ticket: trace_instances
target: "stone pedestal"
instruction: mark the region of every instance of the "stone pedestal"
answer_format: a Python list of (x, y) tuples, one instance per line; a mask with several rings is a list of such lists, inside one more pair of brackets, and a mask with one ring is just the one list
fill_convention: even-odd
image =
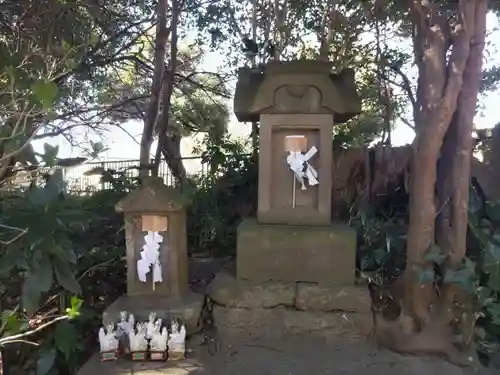
[[(124, 213), (127, 260), (127, 295), (121, 297), (110, 306), (103, 314), (103, 323), (119, 320), (121, 310), (134, 314), (136, 321), (147, 321), (150, 312), (156, 312), (160, 318), (165, 320), (174, 317), (182, 318), (187, 325), (187, 329), (191, 332), (196, 328), (205, 297), (189, 291), (188, 283), (187, 242), (185, 200), (181, 194), (175, 189), (164, 185), (162, 179), (151, 177), (143, 182), (139, 187), (116, 205), (116, 210)], [(139, 280), (137, 269), (137, 263), (141, 256), (141, 252), (145, 243), (144, 237), (149, 232), (157, 232), (162, 236), (162, 240), (159, 244), (159, 259), (161, 266), (162, 281), (153, 283), (152, 274), (152, 267), (146, 276), (146, 283)]]
[(133, 314), (137, 321), (147, 321), (151, 311), (156, 312), (158, 317), (162, 319), (166, 322), (173, 318), (179, 319), (186, 324), (186, 329), (189, 334), (197, 331), (200, 316), (204, 302), (204, 296), (190, 291), (188, 291), (179, 296), (163, 297), (159, 296), (143, 295), (139, 295), (131, 296), (125, 295), (119, 298), (104, 311), (102, 319), (104, 324), (110, 321), (116, 322), (119, 317), (120, 311), (127, 311)]
[(371, 327), (370, 298), (367, 288), (363, 286), (347, 285), (325, 282), (320, 283), (272, 281), (259, 282), (237, 279), (228, 273), (219, 273), (208, 287), (207, 292), (216, 304), (214, 311), (214, 319), (217, 323), (218, 332), (224, 335), (243, 334), (258, 336), (282, 336), (290, 333), (295, 334), (301, 334), (305, 333), (319, 336), (336, 338), (341, 337), (365, 337)]
[(262, 225), (254, 219), (245, 219), (238, 229), (237, 258), (237, 274), (239, 278), (255, 281), (263, 281), (272, 280), (279, 281), (334, 282), (341, 284), (354, 284), (355, 275), (356, 231), (345, 224), (333, 224), (321, 226)]
[(346, 69), (338, 73), (332, 73), (332, 63), (314, 60), (301, 60), (286, 62), (270, 62), (262, 70), (240, 69), (233, 108), (239, 121), (260, 121), (259, 146), (259, 169), (257, 221), (248, 220), (243, 222), (238, 230), (237, 261), (237, 274), (239, 278), (257, 281), (274, 280), (324, 282), (335, 282), (341, 284), (353, 284), (355, 272), (356, 232), (345, 225), (331, 224), (332, 160), (332, 140), (334, 124), (345, 122), (361, 111), (361, 101), (356, 89), (353, 70)]

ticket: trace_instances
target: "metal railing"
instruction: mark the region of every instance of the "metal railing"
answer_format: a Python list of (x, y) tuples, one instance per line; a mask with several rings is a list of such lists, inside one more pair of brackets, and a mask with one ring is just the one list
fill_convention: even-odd
[[(112, 188), (112, 184), (102, 179), (101, 171), (107, 171), (112, 170), (122, 173), (129, 178), (138, 177), (139, 171), (139, 160), (117, 160), (115, 161), (91, 162), (72, 167), (67, 167), (62, 169), (64, 179), (67, 185), (68, 190), (81, 192), (103, 190)], [(187, 171), (188, 175), (205, 175), (208, 170), (208, 165), (202, 162), (201, 157), (196, 156), (194, 157), (183, 157), (182, 160)], [(35, 175), (40, 177), (40, 173), (34, 174), (29, 172), (16, 175), (15, 181), (12, 181), (9, 185), (14, 189), (24, 186), (27, 187), (33, 179)], [(159, 166), (159, 170), (158, 175), (163, 178), (165, 184), (170, 186), (174, 185), (175, 180), (166, 162), (162, 160)], [(8, 186), (6, 190), (10, 190)]]

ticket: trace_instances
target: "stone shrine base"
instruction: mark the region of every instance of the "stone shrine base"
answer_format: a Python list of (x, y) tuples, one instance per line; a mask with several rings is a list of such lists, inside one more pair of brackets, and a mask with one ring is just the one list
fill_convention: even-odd
[(207, 294), (215, 303), (213, 312), (216, 328), (224, 337), (244, 334), (262, 337), (278, 337), (293, 334), (311, 334), (333, 339), (344, 338), (365, 338), (373, 325), (370, 311), (371, 301), (366, 286), (342, 285), (327, 283), (282, 282), (266, 282), (258, 283), (238, 279), (228, 273), (222, 272), (217, 275), (207, 289)]
[(255, 281), (281, 280), (286, 281), (334, 282), (340, 284), (354, 284), (355, 276), (356, 240), (356, 231), (345, 224), (334, 224), (323, 226), (310, 226), (264, 225), (260, 224), (254, 219), (245, 219), (238, 228), (237, 249), (237, 274), (239, 278)]
[(126, 311), (134, 315), (136, 321), (147, 321), (149, 316), (150, 312), (156, 312), (158, 317), (164, 320), (175, 318), (179, 318), (185, 323), (188, 334), (194, 333), (197, 329), (205, 299), (204, 295), (189, 291), (180, 297), (143, 296), (145, 295), (131, 296), (125, 295), (119, 298), (114, 302), (104, 311), (102, 320), (104, 325), (109, 321), (118, 322), (120, 319), (120, 311)]

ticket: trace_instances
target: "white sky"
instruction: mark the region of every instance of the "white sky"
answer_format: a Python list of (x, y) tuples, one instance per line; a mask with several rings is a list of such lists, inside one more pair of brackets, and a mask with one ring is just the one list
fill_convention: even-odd
[[(142, 130), (143, 122), (131, 121), (123, 125), (129, 134), (133, 135), (134, 139), (120, 129), (114, 128), (110, 130), (102, 141), (109, 150), (101, 154), (100, 161), (111, 160), (130, 160), (139, 158), (139, 143)], [(485, 110), (476, 115), (476, 123), (478, 127), (491, 127), (500, 120), (496, 113), (496, 106), (500, 101), (500, 90), (488, 94), (485, 98), (480, 98)], [(494, 15), (488, 18), (488, 29), (492, 32), (488, 41), (499, 40), (495, 43), (490, 42), (488, 46), (488, 53), (485, 58), (486, 66), (500, 64), (500, 54), (496, 52), (500, 42), (499, 22)], [(215, 51), (207, 53), (200, 69), (207, 71), (221, 71), (220, 67), (224, 64), (225, 53)], [(392, 136), (393, 146), (403, 145), (412, 141), (414, 134), (405, 124), (397, 124)], [(50, 140), (50, 143), (59, 145), (59, 157), (74, 157), (82, 155), (82, 149), (73, 149), (61, 136)], [(233, 114), (230, 119), (228, 129), (231, 135), (235, 137), (249, 136), (250, 131), (250, 125), (237, 122)], [(193, 142), (191, 138), (183, 139), (182, 152), (183, 156), (192, 156), (191, 149)], [(40, 152), (44, 142), (38, 142), (34, 147)], [(416, 72), (407, 72), (410, 77), (414, 76)], [(85, 142), (84, 137), (80, 135), (81, 143)], [(154, 144), (152, 149), (154, 153), (156, 145)], [(93, 141), (99, 140), (95, 136)], [(232, 101), (228, 104), (232, 107)], [(406, 46), (410, 47), (408, 41)], [(401, 44), (397, 40), (395, 43)], [(185, 166), (190, 169), (189, 165)]]

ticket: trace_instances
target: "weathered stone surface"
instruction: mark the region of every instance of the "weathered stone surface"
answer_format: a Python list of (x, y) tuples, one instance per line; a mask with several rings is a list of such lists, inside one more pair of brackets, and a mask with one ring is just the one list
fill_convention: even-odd
[(150, 362), (134, 362), (123, 360), (106, 363), (101, 363), (97, 354), (80, 370), (79, 375), (257, 375), (301, 375), (305, 374), (320, 375), (410, 375), (438, 374), (443, 375), (498, 375), (498, 367), (462, 369), (437, 359), (413, 356), (403, 356), (377, 347), (365, 340), (331, 339), (307, 335), (290, 335), (274, 339), (265, 339), (243, 335), (237, 337), (232, 337), (230, 341), (220, 343), (219, 348), (216, 353), (208, 351), (208, 346), (192, 347), (188, 341), (188, 359), (184, 361)]
[(348, 337), (352, 338), (366, 336), (371, 327), (371, 315), (360, 313), (325, 312), (299, 311), (285, 308), (263, 309), (240, 309), (217, 306), (214, 309), (214, 317), (218, 330), (221, 334), (230, 336), (243, 333), (254, 336), (271, 337), (279, 337), (288, 334), (310, 334), (322, 336)]
[(142, 214), (151, 213), (157, 213), (161, 214), (178, 211), (184, 209), (189, 202), (184, 195), (182, 195), (178, 189), (165, 185), (162, 178), (156, 177), (150, 177), (145, 179), (141, 185), (124, 198), (118, 202), (115, 206), (116, 211), (121, 212), (137, 212)]
[(120, 315), (120, 311), (126, 311), (134, 315), (137, 321), (145, 321), (148, 319), (150, 312), (156, 312), (159, 318), (165, 319), (178, 318), (182, 320), (186, 325), (187, 333), (190, 334), (196, 332), (198, 327), (198, 322), (201, 315), (205, 297), (203, 295), (192, 292), (189, 292), (179, 297), (140, 296), (123, 296), (119, 298), (104, 311), (103, 316), (103, 325), (111, 321), (115, 322), (119, 321)]
[(341, 311), (352, 312), (369, 313), (371, 304), (369, 293), (366, 287), (362, 286), (330, 284), (306, 283), (300, 282), (297, 286), (297, 293), (295, 301), (295, 307), (301, 310), (330, 311)]
[(334, 114), (337, 123), (345, 122), (360, 112), (361, 108), (361, 100), (356, 90), (353, 69), (345, 69), (338, 74), (332, 73), (332, 63), (316, 60), (296, 60), (285, 62), (270, 62), (263, 69), (247, 68), (240, 68), (234, 99), (234, 110), (238, 120), (243, 122), (258, 121), (260, 113), (305, 113)]
[(372, 322), (370, 314), (358, 313), (334, 312), (318, 312), (308, 311), (284, 310), (284, 325), (287, 332), (293, 334), (310, 334), (322, 336), (333, 336), (337, 338), (355, 338), (366, 337), (371, 328)]
[[(124, 213), (127, 260), (127, 295), (156, 295), (160, 297), (173, 296), (179, 296), (188, 291), (187, 246), (186, 219), (186, 207), (187, 201), (175, 188), (165, 186), (162, 179), (150, 177), (143, 182), (139, 187), (118, 203), (115, 208), (120, 212)], [(163, 217), (167, 224), (166, 230), (159, 233), (164, 237), (159, 249), (159, 259), (162, 266), (163, 282), (156, 284), (154, 290), (152, 286), (152, 271), (146, 275), (147, 282), (141, 282), (137, 275), (137, 262), (140, 258), (144, 241), (143, 218), (150, 215)]]
[[(333, 116), (329, 114), (262, 114), (260, 118), (259, 139), (259, 164), (257, 220), (261, 224), (310, 225), (329, 225), (331, 221), (331, 195), (333, 152), (331, 144)], [(320, 183), (302, 190), (297, 183), (294, 190), (294, 175), (286, 162), (287, 153), (286, 137), (298, 135), (305, 137), (305, 152), (314, 146), (318, 151), (308, 162), (317, 172)]]
[(300, 281), (334, 283), (349, 285), (353, 285), (355, 278), (356, 232), (347, 225), (337, 224), (326, 226), (306, 226), (262, 225), (258, 224), (255, 219), (245, 219), (238, 228), (237, 257), (237, 278), (247, 279), (255, 282), (270, 281)]
[(220, 272), (207, 288), (208, 295), (217, 303), (226, 307), (241, 308), (249, 308), (253, 309), (260, 308), (269, 308), (279, 306), (293, 306), (295, 295), (295, 283), (285, 282), (266, 282), (258, 284), (245, 280), (239, 279), (225, 272)]
[(113, 362), (106, 362), (102, 363), (98, 354), (95, 355), (79, 370), (78, 375), (175, 375), (206, 374), (203, 363), (196, 359), (190, 359), (182, 361), (175, 361), (159, 362), (155, 361), (145, 362), (139, 362), (123, 359)]

